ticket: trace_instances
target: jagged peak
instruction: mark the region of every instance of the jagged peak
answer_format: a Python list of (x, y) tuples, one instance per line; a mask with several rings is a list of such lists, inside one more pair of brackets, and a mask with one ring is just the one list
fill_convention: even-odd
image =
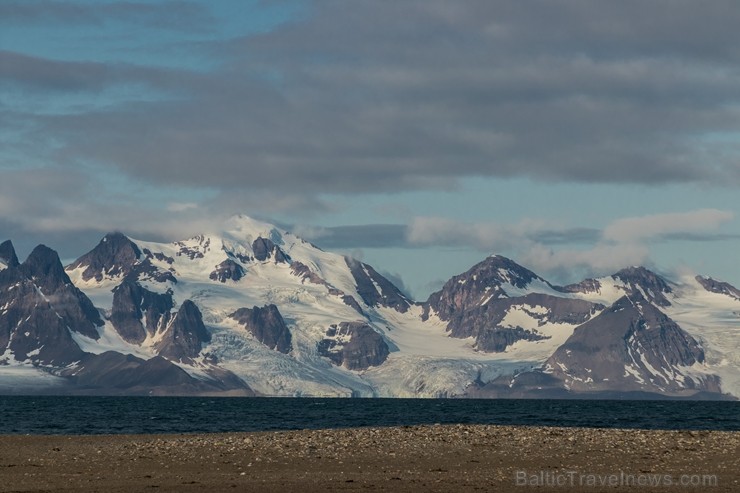
[(71, 282), (69, 278), (65, 272), (60, 259), (56, 251), (42, 244), (34, 248), (34, 249), (21, 266), (21, 268), (28, 277), (32, 279), (41, 279), (47, 285), (68, 284)]
[(714, 293), (723, 294), (740, 301), (740, 290), (731, 284), (726, 282), (714, 279), (712, 277), (708, 277), (697, 275), (695, 279), (705, 290)]
[(17, 267), (19, 263), (14, 247), (11, 240), (7, 240), (0, 244), (0, 267), (4, 266), (7, 267)]
[(105, 235), (91, 251), (80, 257), (66, 268), (67, 272), (79, 268), (85, 268), (82, 275), (83, 280), (94, 279), (99, 282), (107, 275), (115, 276), (127, 274), (142, 255), (141, 249), (129, 237), (119, 232), (113, 232)]
[(631, 292), (635, 293), (641, 290), (643, 295), (650, 301), (660, 306), (670, 306), (671, 302), (664, 295), (674, 292), (668, 281), (661, 276), (646, 268), (641, 266), (633, 266), (621, 270), (610, 277), (615, 280), (619, 280), (627, 284)]
[(570, 284), (563, 286), (555, 286), (554, 288), (558, 291), (565, 293), (582, 293), (586, 294), (591, 293), (596, 293), (600, 292), (601, 286), (601, 282), (597, 279), (591, 278), (587, 278), (577, 283)]
[(413, 303), (389, 280), (378, 272), (371, 266), (349, 256), (344, 256), (345, 263), (349, 268), (356, 285), (357, 292), (363, 300), (369, 306), (382, 306), (391, 307), (402, 313), (406, 312)]
[(658, 274), (643, 266), (631, 266), (620, 270), (611, 276), (614, 279), (620, 279), (626, 282), (633, 281), (648, 281), (655, 284), (663, 285), (668, 289), (667, 293), (672, 291), (667, 280)]
[(467, 272), (453, 278), (459, 281), (469, 277), (476, 278), (484, 273), (486, 283), (498, 284), (507, 283), (520, 288), (524, 288), (534, 280), (538, 280), (547, 284), (545, 280), (532, 271), (524, 267), (508, 257), (496, 254), (488, 257), (474, 266)]

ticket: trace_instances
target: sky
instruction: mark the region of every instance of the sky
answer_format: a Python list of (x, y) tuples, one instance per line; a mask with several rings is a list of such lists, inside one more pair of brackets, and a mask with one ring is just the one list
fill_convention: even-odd
[(625, 0), (618, 2), (591, 0), (300, 0), (147, 1), (81, 0), (0, 0), (0, 240), (12, 239), (22, 257), (43, 242), (69, 260), (91, 249), (107, 231), (120, 231), (139, 239), (177, 240), (211, 229), (237, 212), (277, 224), (328, 250), (353, 255), (375, 266), (417, 299), (424, 299), (448, 279), (495, 252), (510, 257), (554, 283), (576, 282), (587, 276), (607, 275), (629, 265), (644, 265), (670, 277), (696, 272), (740, 285), (740, 10), (735, 0)]

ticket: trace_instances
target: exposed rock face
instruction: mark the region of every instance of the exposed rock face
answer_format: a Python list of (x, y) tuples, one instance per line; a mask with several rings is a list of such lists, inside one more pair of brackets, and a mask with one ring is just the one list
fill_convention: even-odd
[(588, 278), (578, 283), (562, 286), (555, 287), (556, 290), (566, 293), (582, 293), (586, 294), (591, 293), (596, 293), (600, 292), (601, 287), (601, 283), (596, 279)]
[(604, 307), (600, 305), (581, 300), (554, 297), (549, 295), (532, 293), (521, 297), (494, 299), (483, 305), (455, 315), (449, 322), (447, 329), (451, 332), (451, 336), (461, 338), (476, 337), (476, 349), (488, 352), (503, 352), (511, 345), (520, 340), (535, 341), (548, 338), (533, 330), (524, 328), (517, 325), (505, 324), (505, 319), (512, 311), (517, 310), (538, 321), (539, 327), (548, 322), (577, 325), (583, 323)]
[(124, 355), (117, 352), (109, 351), (98, 355), (87, 355), (79, 366), (67, 375), (81, 388), (99, 388), (128, 390), (139, 387), (149, 388), (159, 386), (178, 386), (193, 383), (193, 379), (183, 370), (160, 356), (147, 361), (132, 355)]
[(83, 267), (82, 279), (86, 281), (93, 279), (99, 282), (105, 278), (118, 277), (133, 279), (150, 280), (158, 282), (178, 282), (172, 272), (157, 268), (152, 262), (152, 258), (171, 264), (174, 260), (160, 253), (153, 253), (148, 250), (142, 252), (137, 245), (121, 233), (110, 233), (105, 236), (95, 248), (68, 266), (66, 270), (71, 271)]
[(272, 304), (263, 307), (241, 308), (229, 316), (242, 325), (260, 342), (270, 348), (285, 354), (289, 353), (292, 349), (292, 336), (276, 305)]
[(103, 322), (98, 311), (84, 293), (74, 286), (65, 272), (57, 253), (44, 245), (39, 245), (31, 253), (24, 263), (17, 267), (22, 277), (28, 279), (34, 283), (59, 315), (66, 321), (71, 330), (97, 340), (99, 336), (96, 327), (102, 326)]
[(291, 272), (298, 277), (301, 278), (304, 283), (307, 281), (313, 284), (322, 285), (329, 287), (328, 283), (316, 273), (310, 270), (308, 266), (298, 261), (294, 261), (291, 265)]
[(175, 242), (176, 246), (180, 247), (178, 252), (175, 254), (178, 256), (185, 256), (192, 260), (198, 258), (203, 258), (210, 249), (211, 247), (211, 239), (203, 235), (199, 235), (192, 238), (187, 242)]
[(291, 265), (291, 272), (298, 277), (301, 278), (304, 283), (307, 281), (313, 284), (326, 286), (330, 294), (341, 297), (343, 302), (354, 309), (363, 316), (365, 316), (365, 314), (358, 302), (353, 296), (347, 295), (342, 291), (333, 287), (329, 283), (314, 272), (306, 265), (298, 261), (293, 261)]
[(510, 346), (519, 341), (536, 341), (548, 339), (549, 337), (538, 333), (536, 330), (524, 329), (520, 327), (497, 327), (495, 328), (482, 330), (478, 335), (475, 347), (486, 352), (504, 352)]
[(387, 279), (374, 270), (372, 266), (358, 261), (349, 257), (345, 257), (345, 261), (353, 276), (356, 284), (358, 293), (366, 304), (371, 307), (382, 306), (392, 308), (404, 314), (412, 304), (404, 294)]
[(86, 354), (79, 365), (62, 373), (75, 384), (77, 393), (140, 395), (156, 395), (171, 394), (178, 395), (197, 394), (232, 389), (237, 389), (241, 391), (240, 395), (255, 395), (250, 389), (230, 372), (218, 381), (210, 381), (195, 379), (181, 368), (160, 356), (147, 360), (130, 355), (124, 355), (117, 352), (109, 351), (98, 355)]
[(365, 316), (365, 313), (357, 301), (353, 296), (341, 294), (342, 301), (347, 305), (356, 310), (360, 315)]
[(210, 273), (209, 278), (224, 283), (228, 280), (236, 282), (243, 278), (246, 272), (243, 267), (232, 259), (227, 259), (219, 264), (214, 271)]
[(125, 341), (135, 344), (140, 344), (149, 336), (153, 336), (157, 331), (166, 327), (170, 320), (174, 303), (171, 294), (160, 294), (149, 291), (133, 280), (126, 279), (114, 289), (113, 307), (110, 319), (114, 327)]
[(704, 351), (698, 342), (641, 295), (634, 294), (621, 298), (598, 316), (576, 328), (573, 334), (553, 355), (545, 364), (545, 370), (563, 382), (566, 388), (577, 391), (617, 390), (674, 393), (689, 390), (717, 391), (720, 385), (716, 378), (696, 379), (684, 375), (681, 368), (704, 362)]
[(389, 354), (389, 348), (383, 337), (364, 322), (343, 322), (338, 325), (333, 325), (327, 330), (326, 337), (318, 344), (318, 350), (320, 354), (327, 357), (335, 364), (351, 370), (363, 370), (373, 366), (379, 366), (386, 360)]
[(9, 239), (0, 244), (0, 270), (9, 267), (17, 267), (19, 263), (13, 244)]
[(255, 259), (259, 261), (264, 261), (273, 257), (275, 263), (290, 263), (290, 257), (286, 254), (276, 245), (269, 239), (260, 237), (253, 241), (252, 247)]
[(71, 284), (56, 253), (43, 245), (36, 247), (23, 264), (12, 266), (0, 271), (0, 347), (12, 352), (17, 361), (29, 361), (42, 365), (65, 365), (79, 360), (84, 355), (72, 338), (70, 331), (74, 331), (95, 339), (100, 338), (96, 327), (103, 324), (98, 312), (87, 297)]
[(423, 319), (427, 319), (431, 309), (443, 320), (451, 320), (459, 314), (481, 305), (487, 300), (491, 300), (508, 297), (513, 294), (506, 291), (507, 286), (519, 289), (524, 289), (536, 280), (546, 284), (547, 282), (529, 270), (504, 257), (492, 256), (477, 264), (465, 273), (453, 277), (446, 283), (441, 290), (432, 294), (425, 304)]
[(162, 338), (155, 346), (161, 356), (173, 361), (177, 361), (190, 364), (196, 356), (200, 353), (203, 343), (211, 341), (211, 337), (203, 323), (201, 312), (191, 300), (185, 300), (177, 312), (170, 321)]
[(502, 352), (519, 340), (536, 341), (549, 338), (530, 328), (525, 328), (505, 321), (509, 314), (517, 310), (536, 320), (539, 326), (549, 323), (560, 323), (576, 325), (583, 323), (604, 307), (587, 301), (536, 293), (520, 294), (536, 281), (552, 289), (549, 283), (529, 270), (502, 256), (491, 256), (464, 273), (449, 280), (440, 291), (433, 293), (424, 305), (422, 318), (427, 319), (433, 311), (443, 320), (448, 322), (447, 329), (452, 337), (461, 338), (475, 337), (475, 349), (487, 352)]
[(665, 294), (672, 293), (672, 289), (669, 285), (666, 280), (653, 272), (643, 267), (631, 267), (620, 270), (611, 277), (616, 280), (620, 280), (627, 284), (627, 294), (633, 294), (638, 293), (649, 301), (659, 306), (667, 307), (671, 305), (670, 301), (665, 297)]
[[(44, 366), (63, 366), (79, 360), (84, 354), (71, 336), (68, 324), (76, 322), (68, 317), (62, 319), (55, 309), (39, 291), (37, 287), (30, 280), (17, 278), (9, 285), (0, 278), (0, 304), (3, 308), (0, 312), (0, 345), (5, 353), (5, 358), (13, 358), (18, 361), (28, 361)], [(6, 364), (6, 360), (0, 360), (0, 364)], [(8, 349), (13, 354), (8, 354)]]
[(151, 252), (151, 250), (145, 248), (142, 250), (147, 259), (151, 259), (153, 258), (161, 262), (164, 262), (170, 265), (174, 264), (174, 258), (168, 256), (161, 252)]
[(202, 316), (196, 305), (190, 300), (184, 301), (177, 312), (173, 313), (174, 303), (171, 292), (162, 294), (151, 292), (134, 281), (127, 279), (114, 289), (114, 299), (110, 322), (125, 341), (135, 344), (141, 344), (147, 337), (151, 337), (158, 333), (162, 334), (155, 347), (160, 355), (172, 361), (191, 362), (200, 352), (203, 343), (210, 341), (210, 335), (202, 322)]
[(696, 276), (695, 278), (698, 283), (708, 291), (720, 294), (723, 294), (740, 301), (740, 290), (726, 282), (715, 280), (710, 277)]
[(136, 244), (127, 237), (121, 233), (110, 233), (105, 236), (95, 248), (75, 261), (67, 269), (72, 270), (83, 266), (86, 267), (82, 274), (83, 281), (93, 279), (99, 282), (106, 276), (114, 277), (123, 276), (129, 274), (142, 253)]

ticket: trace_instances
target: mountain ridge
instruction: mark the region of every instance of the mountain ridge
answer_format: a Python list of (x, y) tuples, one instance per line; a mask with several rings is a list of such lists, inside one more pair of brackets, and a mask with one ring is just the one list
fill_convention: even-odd
[[(80, 312), (99, 317), (93, 328), (61, 327), (58, 334), (68, 333), (70, 355), (62, 362), (46, 359), (40, 370), (68, 381), (99, 382), (100, 388), (85, 387), (85, 392), (128, 392), (115, 386), (114, 372), (103, 378), (73, 378), (75, 364), (100, 371), (106, 361), (121, 371), (159, 357), (151, 367), (169, 378), (153, 376), (151, 370), (125, 373), (130, 392), (140, 392), (150, 382), (157, 392), (168, 392), (161, 382), (171, 382), (173, 393), (233, 393), (269, 395), (308, 395), (422, 397), (536, 395), (538, 388), (573, 397), (606, 392), (635, 392), (675, 397), (740, 395), (740, 362), (737, 358), (740, 304), (734, 285), (702, 277), (670, 281), (643, 267), (624, 268), (613, 275), (560, 287), (506, 257), (494, 254), (453, 278), (424, 302), (413, 301), (370, 265), (322, 249), (276, 226), (235, 215), (222, 230), (170, 243), (157, 243), (132, 239), (122, 233), (111, 233), (59, 273), (60, 261), (42, 248), (46, 264), (33, 260), (26, 269), (19, 265), (9, 240), (0, 245), (0, 281), (0, 305), (26, 307), (14, 315), (0, 310), (0, 341), (8, 348), (0, 360), (0, 382), (3, 365), (26, 368), (31, 375), (37, 345), (20, 352), (7, 351), (19, 333), (12, 325), (31, 308), (33, 290), (41, 285), (81, 292), (76, 302)], [(612, 340), (604, 335), (648, 324), (661, 325), (660, 338), (638, 329), (630, 333), (642, 348), (652, 344), (658, 353), (643, 352), (637, 362), (633, 346), (610, 354), (617, 363), (601, 376), (601, 386), (578, 385), (586, 369), (597, 371), (588, 351), (566, 365), (564, 353), (586, 340)], [(627, 299), (639, 300), (646, 314), (626, 317), (627, 306), (607, 317)], [(9, 288), (20, 279), (27, 283), (26, 298), (15, 296)], [(650, 378), (672, 380), (655, 386)], [(191, 381), (182, 383), (180, 369)], [(130, 374), (144, 380), (132, 384)], [(558, 369), (563, 363), (571, 372)]]

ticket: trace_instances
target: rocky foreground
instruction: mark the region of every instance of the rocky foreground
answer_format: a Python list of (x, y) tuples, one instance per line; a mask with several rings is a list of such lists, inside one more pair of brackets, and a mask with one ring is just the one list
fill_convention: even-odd
[(147, 491), (258, 491), (277, 492), (298, 491), (497, 491), (601, 491), (610, 492), (685, 491), (740, 492), (740, 432), (694, 431), (658, 431), (462, 425), (406, 427), (196, 435), (106, 436), (0, 436), (0, 491), (89, 491), (112, 492)]

